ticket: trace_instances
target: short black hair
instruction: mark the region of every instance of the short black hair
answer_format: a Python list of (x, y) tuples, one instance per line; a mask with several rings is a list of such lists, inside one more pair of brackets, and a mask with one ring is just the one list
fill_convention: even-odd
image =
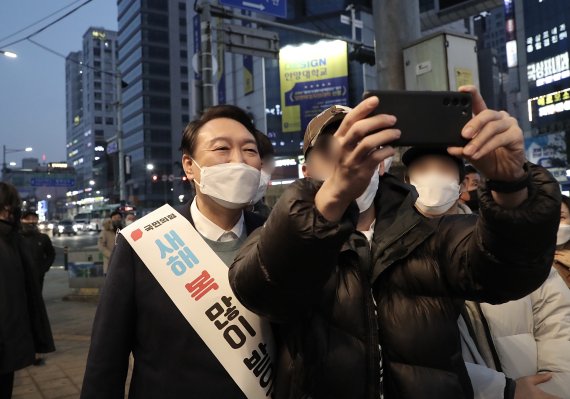
[(274, 156), (275, 153), (274, 148), (269, 138), (262, 132), (256, 129), (258, 148), (261, 159), (268, 157)]
[(7, 210), (12, 214), (14, 226), (18, 227), (20, 222), (21, 208), (21, 200), (18, 192), (15, 186), (11, 184), (4, 182), (0, 182), (0, 211)]
[(563, 204), (566, 205), (567, 208), (570, 213), (570, 197), (566, 196), (567, 195), (562, 195), (561, 198)]
[(247, 112), (240, 108), (233, 105), (225, 104), (223, 105), (218, 105), (207, 108), (204, 111), (198, 118), (190, 122), (183, 131), (180, 149), (184, 154), (193, 156), (199, 131), (207, 123), (212, 120), (222, 118), (228, 118), (241, 123), (254, 137), (259, 150), (260, 147), (258, 134), (253, 122)]
[(454, 156), (448, 153), (447, 148), (441, 147), (424, 147), (418, 146), (409, 148), (403, 155), (401, 159), (403, 164), (408, 168), (413, 163), (417, 160), (427, 155), (437, 155), (445, 157), (453, 161), (457, 166), (459, 174), (459, 183), (463, 182), (465, 175), (465, 165), (462, 159)]
[(116, 210), (112, 212), (109, 217), (111, 218), (116, 215), (120, 215), (122, 219), (123, 215), (122, 214), (119, 210)]
[(473, 166), (469, 164), (465, 166), (465, 175), (472, 174), (480, 174), (478, 170)]

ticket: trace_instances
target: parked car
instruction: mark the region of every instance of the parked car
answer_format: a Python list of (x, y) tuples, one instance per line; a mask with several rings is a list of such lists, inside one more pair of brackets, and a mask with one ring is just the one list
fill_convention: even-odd
[(53, 229), (53, 236), (59, 236), (67, 234), (69, 236), (78, 234), (77, 233), (77, 226), (75, 226), (73, 221), (71, 220), (63, 220), (56, 224)]

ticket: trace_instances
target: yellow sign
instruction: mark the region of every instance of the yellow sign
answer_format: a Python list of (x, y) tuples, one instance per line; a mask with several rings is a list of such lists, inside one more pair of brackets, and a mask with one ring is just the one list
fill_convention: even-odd
[(455, 68), (456, 86), (456, 90), (457, 90), (462, 86), (469, 85), (473, 85), (473, 73), (471, 69), (463, 68)]
[(279, 55), (280, 87), (282, 114), (282, 132), (298, 132), (303, 130), (311, 119), (323, 110), (334, 104), (346, 105), (348, 101), (348, 80), (347, 43), (339, 40), (333, 41), (320, 41), (314, 44), (304, 44), (297, 46), (287, 46), (282, 48)]

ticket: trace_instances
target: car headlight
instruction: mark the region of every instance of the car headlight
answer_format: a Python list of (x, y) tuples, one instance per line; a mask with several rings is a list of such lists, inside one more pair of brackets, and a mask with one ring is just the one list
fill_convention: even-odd
[(78, 229), (78, 228), (75, 224), (73, 227), (74, 232), (75, 231), (79, 230)]
[(53, 223), (49, 223), (48, 225), (48, 229), (53, 229), (54, 227)]
[(58, 230), (61, 231), (65, 230), (64, 229), (64, 226), (58, 226)]

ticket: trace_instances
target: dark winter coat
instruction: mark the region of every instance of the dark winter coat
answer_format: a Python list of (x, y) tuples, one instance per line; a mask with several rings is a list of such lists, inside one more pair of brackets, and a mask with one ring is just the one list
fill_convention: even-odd
[[(94, 321), (91, 345), (81, 395), (82, 399), (124, 399), (130, 352), (134, 356), (134, 367), (128, 395), (130, 399), (171, 399), (184, 398), (207, 399), (211, 398), (244, 399), (243, 393), (185, 318), (123, 236), (119, 234), (115, 248), (111, 256), (109, 270)], [(263, 224), (264, 220), (254, 213), (244, 212), (245, 229), (248, 234)], [(192, 223), (189, 203), (176, 209)]]
[[(450, 399), (473, 398), (473, 391), (462, 359), (457, 320), (465, 299), (482, 302), (499, 303), (522, 297), (539, 287), (549, 274), (553, 258), (560, 208), (560, 191), (557, 181), (543, 168), (530, 166), (532, 178), (528, 199), (516, 209), (507, 210), (498, 206), (489, 191), (481, 190), (481, 216), (458, 215), (427, 220), (415, 210), (416, 191), (387, 174), (382, 178), (375, 202), (377, 217), (371, 247), (363, 234), (355, 231), (358, 209), (353, 203), (339, 223), (330, 223), (316, 210), (314, 199), (319, 185), (309, 179), (298, 180), (281, 197), (263, 228), (249, 236), (230, 270), (230, 281), (235, 294), (246, 307), (276, 323), (277, 341), (281, 342), (276, 386), (277, 398), (350, 399), (378, 398), (381, 378), (386, 399)], [(379, 371), (382, 358), (383, 377)]]
[(23, 241), (19, 234), (11, 230), (11, 226), (0, 220), (0, 373), (5, 373), (21, 369), (32, 364), (36, 353), (47, 353), (55, 350), (53, 339), (44, 302), (41, 294), (37, 269), (33, 268), (33, 262)]

